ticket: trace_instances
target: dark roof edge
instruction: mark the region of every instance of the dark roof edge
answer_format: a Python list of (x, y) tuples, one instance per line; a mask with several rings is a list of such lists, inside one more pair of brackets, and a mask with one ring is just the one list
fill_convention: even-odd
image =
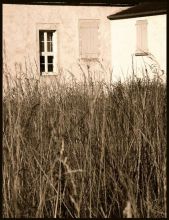
[(117, 15), (112, 15), (106, 17), (110, 20), (124, 19), (131, 18), (140, 17), (149, 16), (158, 15), (167, 14), (167, 10), (166, 9), (164, 10), (153, 11), (145, 12), (133, 13), (129, 14)]
[(81, 4), (75, 3), (68, 3), (70, 4), (62, 2), (57, 3), (47, 2), (34, 2), (30, 3), (32, 2), (28, 3), (27, 2), (23, 3), (14, 3), (4, 2), (1, 4), (12, 5), (42, 5), (55, 6), (53, 5), (60, 6), (92, 6), (90, 7), (94, 6), (98, 6), (111, 7), (129, 7), (134, 5), (132, 4), (123, 4), (117, 3), (113, 4), (112, 2), (112, 4), (100, 3), (79, 3)]
[(37, 5), (67, 5), (84, 6), (119, 6), (124, 7), (128, 6), (132, 6), (138, 3), (141, 0), (92, 0), (94, 1), (90, 0), (2, 0), (2, 3), (5, 4), (16, 4)]

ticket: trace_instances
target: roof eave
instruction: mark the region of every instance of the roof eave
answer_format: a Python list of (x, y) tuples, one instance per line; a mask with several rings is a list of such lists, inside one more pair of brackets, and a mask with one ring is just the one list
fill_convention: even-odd
[(122, 7), (128, 6), (132, 6), (138, 3), (140, 1), (138, 0), (102, 0), (76, 0), (72, 1), (68, 0), (2, 0), (3, 4), (18, 4), (35, 5), (65, 5), (82, 6), (108, 6), (113, 7), (113, 6), (117, 7), (121, 6)]
[(152, 16), (158, 15), (167, 14), (167, 10), (157, 10), (159, 11), (155, 10), (157, 11), (140, 12), (127, 14), (119, 15), (110, 15), (106, 17), (110, 20), (124, 19), (131, 18), (139, 17)]

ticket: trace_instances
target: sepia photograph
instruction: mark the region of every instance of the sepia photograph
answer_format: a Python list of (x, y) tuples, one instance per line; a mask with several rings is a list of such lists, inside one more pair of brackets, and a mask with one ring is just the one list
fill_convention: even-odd
[(2, 152), (2, 218), (141, 218), (167, 218), (167, 93), (166, 89), (167, 63), (166, 59), (167, 49), (167, 0), (55, 0), (3, 0), (2, 5)]

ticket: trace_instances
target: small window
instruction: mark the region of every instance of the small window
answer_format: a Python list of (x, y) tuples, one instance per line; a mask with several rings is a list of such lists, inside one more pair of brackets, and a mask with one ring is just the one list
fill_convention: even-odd
[(100, 45), (99, 38), (99, 20), (80, 20), (79, 23), (79, 34), (80, 58), (85, 59), (95, 59), (99, 58), (99, 49)]
[(52, 30), (41, 30), (39, 31), (39, 35), (40, 53), (40, 71), (42, 75), (45, 74), (49, 74), (49, 75), (56, 72), (56, 31)]
[(136, 23), (136, 53), (135, 55), (139, 56), (143, 56), (148, 54), (148, 47), (147, 30), (147, 20), (138, 20)]

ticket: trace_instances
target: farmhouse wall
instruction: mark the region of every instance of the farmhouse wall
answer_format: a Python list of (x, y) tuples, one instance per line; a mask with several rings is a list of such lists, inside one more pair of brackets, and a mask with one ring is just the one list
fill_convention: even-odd
[[(155, 15), (157, 16), (152, 16), (132, 18), (117, 20), (112, 20), (111, 22), (112, 42), (111, 46), (112, 52), (112, 63), (113, 73), (112, 75), (113, 81), (117, 81), (120, 79), (124, 82), (126, 78), (131, 76), (134, 69), (134, 73), (141, 78), (145, 69), (145, 64), (148, 70), (149, 76), (152, 79), (158, 64), (163, 74), (162, 78), (165, 80), (166, 74), (166, 15)], [(148, 56), (135, 56), (136, 48), (136, 20), (147, 20), (147, 37), (148, 51), (153, 57), (154, 61)]]
[[(37, 50), (38, 43), (37, 34), (37, 25), (42, 23), (53, 24), (57, 24), (59, 29), (58, 36), (59, 40), (58, 49), (58, 66), (61, 74), (64, 72), (72, 72), (77, 78), (81, 71), (78, 65), (79, 61), (85, 69), (87, 65), (79, 60), (79, 29), (78, 23), (79, 19), (100, 19), (100, 35), (99, 33), (100, 41), (100, 58), (99, 60), (103, 66), (98, 63), (91, 67), (110, 69), (111, 69), (111, 35), (110, 20), (106, 18), (109, 15), (125, 9), (120, 7), (99, 7), (93, 6), (89, 7), (85, 6), (67, 6), (21, 5), (7, 5), (3, 4), (3, 48), (5, 52), (4, 61), (8, 64), (10, 71), (14, 74), (22, 69), (27, 68), (27, 73), (39, 76), (38, 68), (37, 70), (36, 67), (39, 63), (39, 53)], [(103, 71), (99, 74), (103, 77)], [(48, 77), (44, 76), (45, 80)]]

